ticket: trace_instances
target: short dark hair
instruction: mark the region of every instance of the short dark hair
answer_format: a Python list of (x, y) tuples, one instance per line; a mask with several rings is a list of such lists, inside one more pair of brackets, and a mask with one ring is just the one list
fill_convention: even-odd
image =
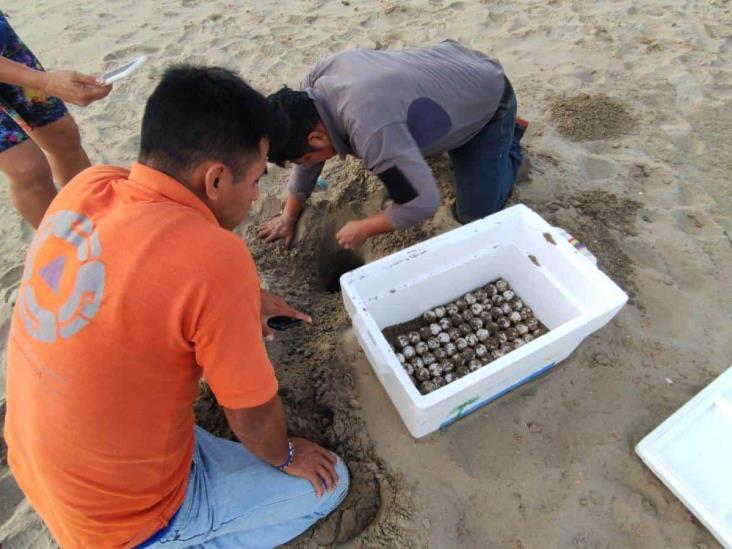
[(320, 121), (320, 117), (316, 109), (313, 101), (306, 92), (293, 90), (285, 86), (273, 94), (269, 95), (267, 99), (272, 106), (275, 116), (275, 125), (269, 151), (269, 161), (282, 166), (288, 161), (299, 158), (310, 150), (308, 146), (307, 139), (310, 133)]
[(258, 155), (261, 140), (269, 135), (273, 120), (272, 109), (264, 96), (249, 86), (235, 73), (225, 68), (178, 65), (167, 69), (159, 83), (147, 102), (142, 123), (139, 160), (174, 176), (179, 175), (203, 161), (215, 159), (224, 163), (238, 176), (245, 167), (242, 157)]

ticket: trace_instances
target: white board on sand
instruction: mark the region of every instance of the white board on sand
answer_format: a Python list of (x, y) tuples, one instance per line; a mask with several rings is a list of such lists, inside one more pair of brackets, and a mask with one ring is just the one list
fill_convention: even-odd
[(681, 501), (710, 531), (725, 548), (732, 549), (732, 366), (642, 440), (636, 447), (636, 452), (644, 462)]

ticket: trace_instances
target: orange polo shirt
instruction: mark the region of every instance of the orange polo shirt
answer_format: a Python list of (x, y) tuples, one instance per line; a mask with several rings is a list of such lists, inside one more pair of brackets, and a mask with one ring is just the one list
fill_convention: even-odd
[(131, 171), (102, 165), (85, 170), (63, 189), (51, 205), (29, 251), (10, 332), (8, 353), (6, 437), (10, 467), (22, 490), (63, 547), (129, 547), (145, 540), (166, 524), (183, 502), (192, 460), (194, 416), (191, 409), (203, 374), (221, 404), (234, 409), (264, 404), (276, 394), (277, 382), (261, 336), (259, 281), (253, 259), (241, 238), (219, 226), (212, 212), (188, 189), (167, 175), (137, 163)]

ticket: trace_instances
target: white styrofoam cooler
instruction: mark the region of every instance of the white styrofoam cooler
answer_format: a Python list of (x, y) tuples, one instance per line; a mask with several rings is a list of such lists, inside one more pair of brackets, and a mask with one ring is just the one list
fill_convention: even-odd
[[(605, 325), (627, 301), (627, 295), (543, 219), (524, 205), (517, 205), (395, 253), (344, 274), (340, 280), (344, 303), (353, 323), (355, 334), (375, 372), (412, 435), (418, 438), (452, 423), (552, 367), (572, 353), (585, 337)], [(428, 395), (422, 395), (412, 383), (381, 332), (383, 328), (413, 319), (426, 310), (453, 300), (467, 292), (502, 276), (551, 331), (480, 369)]]
[(732, 366), (648, 435), (636, 447), (636, 452), (646, 464), (682, 502), (711, 532), (725, 548), (732, 549), (732, 445)]

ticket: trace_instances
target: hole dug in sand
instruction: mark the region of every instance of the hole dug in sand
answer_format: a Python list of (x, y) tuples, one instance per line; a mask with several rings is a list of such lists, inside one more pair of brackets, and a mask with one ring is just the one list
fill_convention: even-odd
[(336, 232), (347, 222), (349, 216), (337, 215), (324, 228), (316, 250), (316, 263), (319, 287), (323, 290), (331, 293), (340, 291), (340, 278), (344, 273), (365, 265), (365, 260), (360, 252), (342, 248), (335, 239)]

